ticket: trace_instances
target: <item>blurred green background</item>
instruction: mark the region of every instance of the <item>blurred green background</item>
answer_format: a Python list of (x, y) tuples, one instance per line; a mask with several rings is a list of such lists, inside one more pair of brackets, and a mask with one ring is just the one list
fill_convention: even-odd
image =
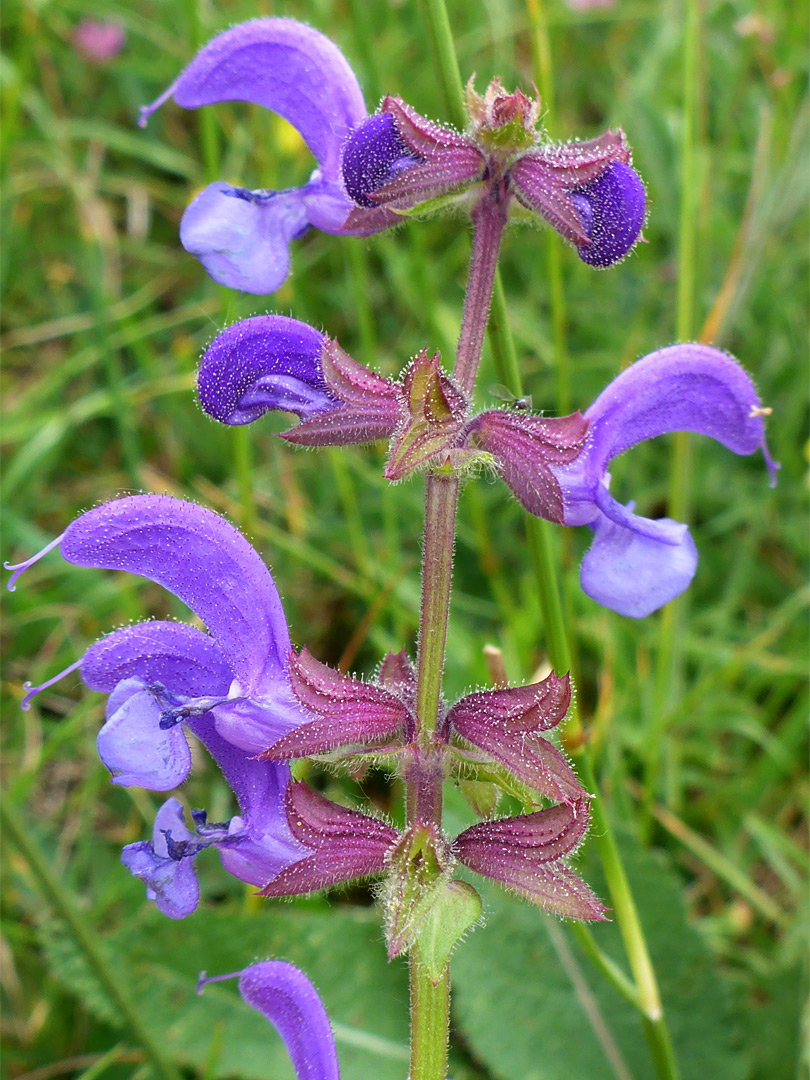
[[(578, 702), (592, 738), (607, 809), (621, 836), (686, 1079), (781, 1080), (799, 1075), (807, 932), (807, 608), (806, 561), (807, 385), (807, 26), (803, 7), (774, 0), (700, 3), (697, 48), (690, 53), (685, 4), (618, 1), (611, 7), (574, 11), (558, 0), (449, 0), (462, 76), (544, 88), (550, 135), (582, 138), (621, 124), (649, 190), (647, 239), (621, 267), (595, 274), (555, 237), (521, 227), (507, 233), (500, 266), (525, 385), (536, 409), (584, 408), (622, 366), (683, 334), (731, 350), (754, 377), (771, 416), (768, 440), (783, 469), (772, 492), (760, 458), (740, 458), (695, 438), (686, 489), (700, 566), (669, 643), (661, 616), (631, 622), (591, 604), (576, 584), (586, 529), (555, 536), (576, 660)], [(168, 104), (140, 132), (133, 121), (210, 36), (237, 21), (266, 14), (300, 17), (336, 40), (357, 72), (370, 109), (389, 90), (437, 120), (447, 115), (417, 5), (411, 0), (264, 2), (5, 0), (2, 75), (4, 361), (4, 559), (19, 561), (56, 535), (82, 510), (124, 492), (150, 489), (200, 501), (242, 525), (274, 571), (294, 638), (323, 660), (369, 674), (385, 650), (415, 642), (422, 484), (389, 487), (381, 480), (382, 448), (298, 452), (272, 438), (284, 418), (268, 416), (245, 433), (220, 427), (201, 414), (192, 394), (197, 357), (216, 330), (234, 319), (270, 310), (320, 325), (356, 357), (392, 375), (425, 344), (452, 363), (470, 240), (463, 220), (432, 219), (368, 241), (335, 239), (314, 231), (293, 246), (291, 278), (270, 298), (224, 293), (178, 244), (177, 223), (193, 192), (214, 176), (254, 188), (294, 185), (313, 165), (295, 132), (260, 108), (232, 104), (191, 113)], [(205, 904), (182, 925), (157, 916), (118, 860), (121, 845), (148, 835), (158, 798), (112, 787), (94, 752), (103, 703), (72, 674), (19, 712), (23, 680), (42, 681), (73, 661), (101, 634), (130, 620), (188, 614), (160, 588), (130, 577), (69, 567), (53, 553), (5, 597), (3, 768), (6, 796), (27, 821), (28, 836), (115, 967), (141, 1018), (188, 1075), (285, 1080), (291, 1075), (277, 1037), (223, 985), (193, 997), (197, 971), (222, 972), (269, 954), (300, 962), (325, 996), (347, 1080), (401, 1080), (407, 1069), (406, 978), (401, 960), (387, 967), (370, 889), (295, 903), (258, 903), (211, 858), (200, 869)], [(558, 922), (487, 891), (487, 921), (456, 952), (452, 1076), (457, 1080), (641, 1080), (651, 1074), (636, 1016), (605, 986)], [(104, 995), (25, 857), (6, 838), (1, 976), (6, 1075), (18, 1078), (150, 1076), (141, 1045)], [(542, 618), (519, 506), (484, 476), (462, 494), (446, 685), (448, 697), (488, 680), (483, 645), (499, 646), (510, 679), (524, 679), (546, 662)], [(613, 489), (653, 517), (666, 514), (672, 488), (672, 442), (658, 439), (615, 463)], [(115, 22), (125, 33), (119, 55), (93, 63), (76, 46), (76, 27), (86, 17)], [(359, 785), (337, 775), (313, 778), (397, 816), (400, 792), (387, 776), (372, 773)], [(232, 812), (224, 783), (203, 759), (183, 795), (219, 820)], [(487, 346), (477, 392), (483, 406), (502, 397)], [(596, 928), (599, 945), (624, 964), (614, 925)], [(581, 872), (603, 889), (587, 843)], [(449, 815), (470, 815), (451, 789)]]

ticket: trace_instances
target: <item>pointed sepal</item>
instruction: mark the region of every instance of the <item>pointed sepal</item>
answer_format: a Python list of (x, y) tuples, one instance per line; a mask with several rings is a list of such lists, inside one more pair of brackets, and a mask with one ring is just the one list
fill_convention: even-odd
[(571, 805), (559, 805), (533, 813), (474, 825), (456, 838), (452, 846), (459, 861), (469, 868), (533, 903), (560, 916), (587, 921), (604, 919), (606, 909), (588, 887), (567, 867), (558, 862), (574, 850), (584, 837), (588, 823), (588, 804), (583, 800)]
[(305, 648), (298, 654), (291, 652), (289, 663), (290, 682), (296, 698), (316, 718), (286, 733), (262, 754), (262, 758), (277, 761), (328, 753), (340, 747), (357, 746), (368, 747), (399, 736), (403, 738), (412, 726), (411, 713), (401, 699), (382, 687), (345, 675), (316, 660)]
[(455, 861), (445, 840), (437, 834), (432, 825), (417, 823), (410, 826), (389, 855), (388, 872), (384, 895), (384, 921), (389, 960), (410, 948), (433, 908), (440, 903), (444, 889), (451, 877)]
[(285, 868), (260, 891), (262, 896), (290, 896), (308, 893), (334, 885), (376, 874), (384, 869), (388, 854), (400, 837), (397, 831), (380, 820), (336, 804), (315, 792), (303, 782), (295, 782), (288, 785), (285, 798), (288, 825), (294, 837), (309, 850), (310, 854)]
[(567, 803), (575, 803), (585, 795), (575, 775), (559, 750), (537, 733), (549, 730), (559, 724), (566, 714), (570, 701), (570, 683), (568, 675), (559, 678), (552, 673), (543, 682), (512, 688), (476, 692), (461, 699), (450, 708), (445, 721), (446, 727), (486, 753), (529, 787), (556, 801)]
[(321, 375), (330, 395), (337, 402), (336, 407), (304, 421), (280, 436), (290, 443), (309, 446), (340, 445), (369, 442), (389, 437), (402, 420), (402, 405), (398, 388), (394, 383), (371, 371), (354, 360), (332, 339), (325, 339), (321, 348), (320, 365)]
[(560, 485), (551, 467), (571, 464), (585, 446), (589, 423), (579, 412), (563, 417), (550, 418), (523, 414), (516, 411), (494, 410), (479, 414), (471, 423), (472, 438), (475, 444), (492, 455), (497, 469), (504, 481), (519, 501), (530, 513), (557, 523), (563, 523), (564, 503)]
[(424, 348), (414, 359), (403, 374), (401, 388), (407, 418), (395, 435), (384, 475), (388, 480), (399, 480), (435, 459), (440, 464), (457, 449), (463, 426), (467, 403), (467, 397), (441, 369), (438, 354), (429, 357)]

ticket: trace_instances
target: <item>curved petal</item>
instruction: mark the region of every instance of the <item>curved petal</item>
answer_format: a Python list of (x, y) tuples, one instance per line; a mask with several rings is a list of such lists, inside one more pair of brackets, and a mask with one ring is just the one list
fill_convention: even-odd
[(577, 253), (582, 261), (596, 268), (605, 268), (618, 262), (628, 253), (638, 238), (644, 221), (645, 209), (645, 191), (639, 176), (629, 165), (621, 161), (613, 161), (595, 180), (570, 192), (570, 198), (578, 212), (585, 232), (590, 242), (577, 248)]
[(294, 1068), (297, 1080), (339, 1080), (339, 1071), (333, 1036), (325, 1010), (313, 985), (299, 969), (284, 961), (262, 961), (232, 974), (199, 979), (198, 993), (209, 983), (238, 976), (240, 993), (245, 1002), (263, 1015), (276, 1028), (284, 1043)]
[(591, 426), (586, 451), (604, 464), (638, 442), (681, 429), (709, 436), (737, 454), (747, 455), (764, 446), (764, 428), (758, 395), (749, 376), (733, 358), (709, 346), (689, 343), (674, 345), (653, 352), (627, 368), (609, 384), (584, 414)]
[(198, 398), (204, 411), (221, 422), (233, 425), (249, 423), (270, 409), (281, 409), (295, 413), (302, 419), (336, 407), (337, 402), (329, 393), (321, 370), (320, 357), (325, 336), (303, 322), (282, 316), (255, 316), (236, 323), (217, 335), (203, 355), (197, 379)]
[(181, 919), (191, 914), (198, 904), (199, 890), (191, 859), (174, 860), (169, 857), (166, 833), (171, 834), (173, 840), (178, 841), (194, 838), (185, 825), (182, 806), (177, 799), (171, 798), (159, 810), (155, 819), (152, 842), (140, 842), (128, 845), (123, 849), (121, 859), (123, 864), (133, 875), (146, 884), (147, 899), (154, 901), (161, 912), (170, 918)]
[(582, 590), (599, 604), (625, 616), (640, 618), (649, 615), (685, 590), (693, 578), (697, 562), (696, 548), (686, 526), (667, 519), (652, 521), (627, 513), (626, 525), (619, 522), (619, 513), (613, 514), (613, 521), (601, 512), (594, 523), (594, 539), (581, 564), (580, 579)]
[(624, 370), (605, 389), (584, 414), (590, 425), (585, 447), (574, 462), (564, 467), (551, 466), (563, 493), (566, 525), (589, 523), (597, 516), (596, 495), (609, 461), (639, 442), (667, 433), (682, 430), (709, 436), (737, 454), (748, 455), (761, 448), (774, 483), (774, 467), (767, 453), (760, 402), (750, 378), (735, 360), (718, 350), (701, 344), (678, 344), (655, 351)]
[(153, 111), (170, 98), (183, 108), (193, 108), (225, 101), (244, 101), (263, 106), (279, 114), (297, 129), (328, 179), (337, 179), (341, 144), (348, 131), (367, 114), (357, 80), (344, 56), (333, 42), (312, 28), (293, 20), (277, 18), (250, 20), (217, 36), (199, 52), (171, 86), (151, 105), (141, 110), (141, 126)]
[(122, 681), (137, 678), (146, 683), (160, 682), (175, 694), (194, 697), (226, 695), (233, 679), (232, 673), (219, 649), (208, 635), (183, 624), (155, 620), (125, 627), (109, 634), (88, 648), (81, 662), (81, 677), (89, 688), (107, 693), (112, 693)]
[(152, 693), (147, 690), (139, 679), (126, 679), (108, 701), (107, 718), (97, 737), (97, 747), (100, 759), (112, 775), (112, 784), (124, 786), (138, 786), (155, 791), (170, 791), (186, 779), (191, 766), (191, 756), (181, 725), (163, 731), (160, 725), (163, 709)]
[(239, 693), (249, 696), (267, 686), (271, 691), (286, 669), (290, 643), (281, 603), (270, 574), (251, 545), (227, 520), (197, 505), (162, 495), (147, 494), (122, 498), (91, 510), (72, 522), (61, 539), (60, 552), (67, 561), (77, 565), (127, 571), (159, 583), (188, 605), (206, 624), (239, 685)]
[(289, 273), (289, 243), (308, 228), (308, 219), (300, 190), (279, 192), (251, 191), (216, 182), (203, 189), (187, 207), (180, 224), (180, 240), (186, 250), (197, 257), (214, 281), (230, 288), (260, 295), (272, 292), (279, 288)]
[(238, 879), (257, 886), (263, 886), (287, 866), (306, 856), (309, 851), (294, 838), (287, 823), (285, 796), (290, 777), (289, 765), (259, 760), (228, 742), (204, 718), (190, 721), (188, 727), (203, 743), (216, 762), (236, 797), (242, 815), (231, 821), (231, 833), (242, 833), (238, 839), (219, 848), (221, 861), (226, 870)]

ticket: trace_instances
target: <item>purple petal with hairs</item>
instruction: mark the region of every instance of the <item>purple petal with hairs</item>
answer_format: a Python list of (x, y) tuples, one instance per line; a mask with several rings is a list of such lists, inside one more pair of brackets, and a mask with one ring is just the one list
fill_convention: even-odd
[(242, 23), (220, 34), (201, 49), (172, 85), (154, 102), (140, 111), (142, 126), (151, 113), (171, 97), (182, 108), (191, 109), (227, 101), (243, 101), (262, 106), (282, 116), (299, 132), (327, 178), (337, 179), (342, 142), (349, 130), (367, 115), (361, 91), (354, 74), (345, 58), (334, 43), (314, 29), (294, 20), (278, 18), (263, 18)]
[(197, 505), (162, 495), (137, 495), (110, 502), (85, 513), (68, 527), (59, 546), (64, 559), (77, 565), (126, 571), (141, 575), (164, 586), (190, 607), (205, 623), (245, 696), (273, 689), (285, 671), (290, 642), (281, 604), (271, 576), (256, 552), (234, 527), (217, 515)]
[(640, 177), (629, 165), (621, 161), (614, 161), (594, 180), (570, 193), (570, 197), (576, 208), (590, 243), (578, 247), (577, 253), (582, 261), (596, 268), (606, 268), (620, 261), (636, 243), (644, 223), (645, 209), (645, 192)]
[(147, 684), (159, 682), (171, 688), (174, 693), (194, 697), (226, 695), (233, 679), (232, 673), (219, 649), (208, 635), (183, 624), (156, 620), (125, 627), (109, 634), (88, 648), (81, 662), (81, 677), (88, 688), (110, 694), (124, 680), (136, 678)]
[(321, 371), (320, 358), (324, 336), (303, 322), (281, 316), (255, 316), (236, 323), (216, 336), (203, 355), (197, 381), (198, 396), (203, 410), (220, 422), (233, 425), (250, 423), (269, 410), (278, 409), (295, 413), (301, 418), (314, 416), (335, 407), (336, 401), (329, 392)]
[(343, 148), (342, 165), (343, 180), (347, 193), (356, 204), (369, 208), (378, 204), (368, 195), (381, 188), (400, 172), (418, 163), (422, 159), (410, 151), (399, 133), (394, 116), (389, 113), (379, 113), (365, 120), (354, 129)]
[(202, 973), (197, 990), (199, 994), (206, 985), (238, 976), (239, 992), (246, 1003), (265, 1017), (274, 1027), (282, 1038), (294, 1069), (297, 1080), (340, 1080), (334, 1041), (326, 1012), (314, 987), (302, 972), (289, 963), (275, 960), (256, 963), (239, 972), (207, 978)]

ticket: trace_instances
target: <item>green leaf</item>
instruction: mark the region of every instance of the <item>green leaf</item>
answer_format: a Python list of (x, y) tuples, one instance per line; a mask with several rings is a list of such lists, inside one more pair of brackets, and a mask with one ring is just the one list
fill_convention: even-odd
[(481, 915), (482, 906), (480, 897), (474, 888), (465, 882), (455, 880), (448, 883), (427, 914), (416, 936), (421, 961), (434, 984), (438, 982), (452, 951), (466, 932)]
[[(378, 919), (372, 910), (339, 907), (323, 913), (300, 909), (282, 910), (269, 906), (254, 916), (207, 910), (198, 911), (179, 927), (152, 908), (105, 937), (103, 946), (124, 976), (147, 1023), (161, 1035), (163, 1048), (180, 1064), (207, 1071), (209, 1079), (237, 1075), (246, 1080), (292, 1080), (293, 1074), (281, 1040), (266, 1020), (243, 1003), (233, 983), (209, 985), (200, 997), (194, 993), (199, 973), (217, 974), (235, 971), (259, 959), (272, 957), (291, 961), (302, 968), (320, 992), (333, 1027), (343, 1080), (402, 1080), (408, 1061), (408, 996), (405, 966), (399, 963), (387, 965)], [(53, 922), (42, 929), (42, 943), (53, 973), (101, 1019), (116, 1021), (71, 939)]]
[[(652, 1073), (639, 1015), (604, 982), (559, 923), (493, 890), (484, 893), (487, 925), (455, 952), (453, 966), (455, 1020), (475, 1058), (485, 1064), (497, 1080), (615, 1080), (646, 1080)], [(740, 1051), (730, 987), (720, 975), (699, 933), (687, 923), (677, 877), (653, 855), (628, 842), (623, 844), (623, 857), (661, 985), (662, 997), (684, 1080), (704, 1080), (708, 1077), (739, 1080), (746, 1075), (746, 1060)], [(617, 926), (612, 922), (592, 928), (597, 944), (624, 969), (626, 965)], [(592, 852), (578, 869), (604, 898), (605, 888)]]

